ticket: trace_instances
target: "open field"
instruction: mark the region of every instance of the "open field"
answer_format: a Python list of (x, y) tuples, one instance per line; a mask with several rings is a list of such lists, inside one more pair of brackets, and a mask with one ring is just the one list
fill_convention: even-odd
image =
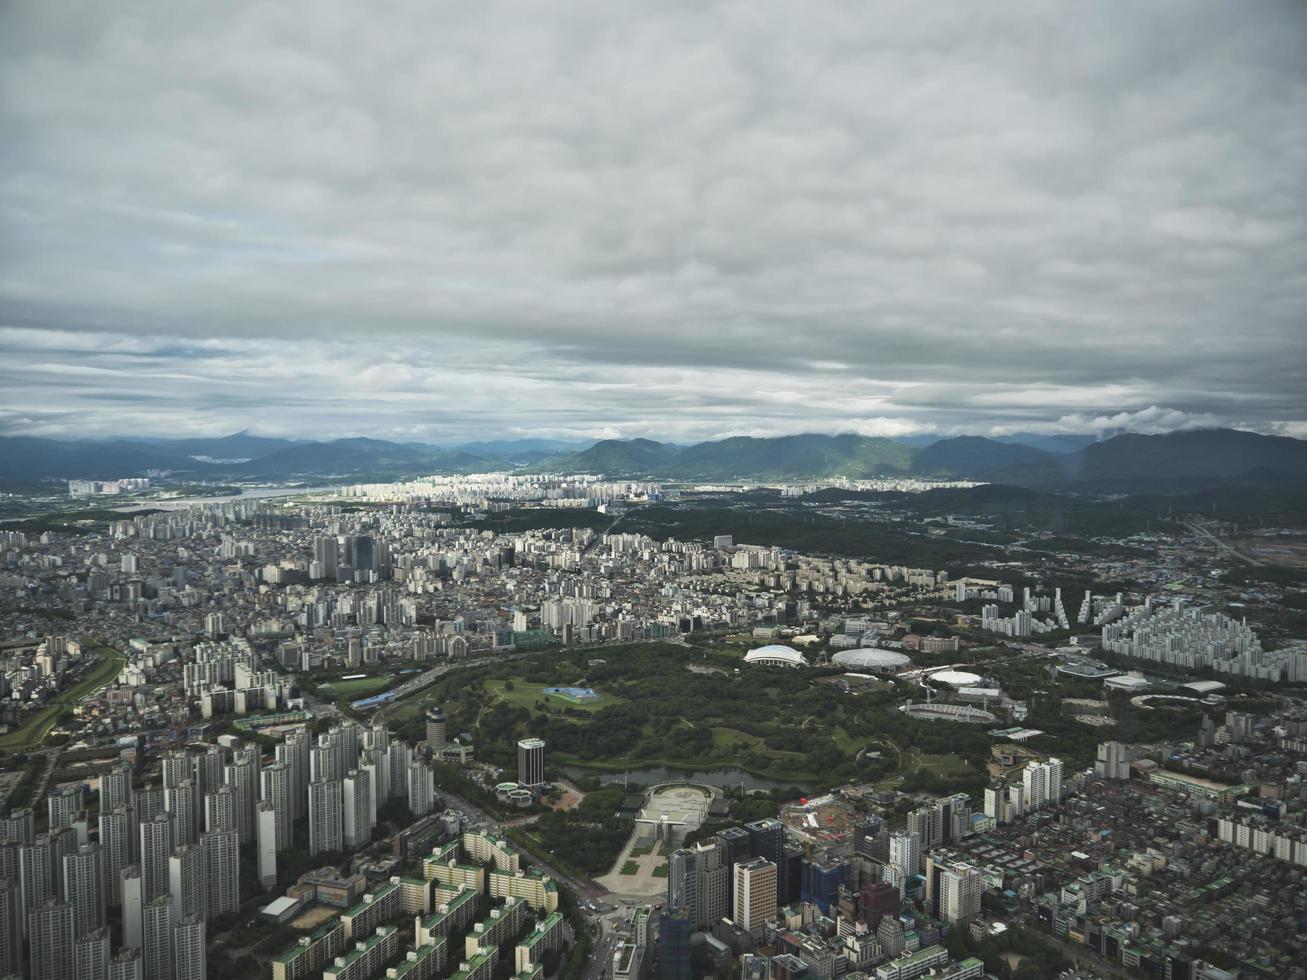
[(610, 697), (600, 690), (596, 700), (575, 700), (543, 692), (544, 685), (526, 680), (519, 675), (507, 678), (486, 680), (486, 690), (495, 698), (517, 707), (523, 707), (535, 714), (544, 714), (549, 711), (560, 711), (566, 708), (594, 713), (617, 704), (624, 703), (624, 699)]

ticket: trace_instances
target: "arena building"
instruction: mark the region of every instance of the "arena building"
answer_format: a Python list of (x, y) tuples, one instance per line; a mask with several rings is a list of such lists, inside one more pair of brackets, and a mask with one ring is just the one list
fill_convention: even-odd
[(808, 666), (807, 661), (798, 651), (789, 646), (778, 644), (769, 644), (750, 651), (744, 656), (744, 662), (750, 664), (758, 664), (796, 668)]
[(912, 665), (912, 659), (901, 652), (868, 647), (838, 652), (831, 657), (832, 663), (852, 670), (883, 674), (896, 673)]

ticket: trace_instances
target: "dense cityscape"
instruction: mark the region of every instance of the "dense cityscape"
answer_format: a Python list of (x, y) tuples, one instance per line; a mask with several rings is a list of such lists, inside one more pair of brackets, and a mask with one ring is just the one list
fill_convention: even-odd
[(459, 2), (326, 0), (2, 0), (0, 21), (0, 980), (1307, 980), (1307, 2), (1044, 1)]
[[(30, 977), (459, 977), (941, 977), (1162, 975), (1197, 978), (1301, 975), (1307, 720), (1307, 634), (1273, 613), (1303, 594), (1220, 522), (1196, 517), (1086, 541), (1084, 554), (1035, 547), (1048, 533), (1026, 528), (985, 561), (948, 559), (927, 567), (824, 555), (729, 532), (740, 525), (764, 529), (780, 508), (846, 508), (871, 493), (914, 498), (993, 491), (983, 483), (927, 480), (871, 491), (838, 479), (757, 489), (571, 475), (488, 473), (187, 501), (138, 483), (115, 508), (35, 516), (1, 529), (4, 723), (2, 971)], [(670, 508), (686, 527), (711, 514), (726, 526), (701, 538), (639, 531), (655, 508)], [(995, 523), (960, 509), (910, 530), (938, 543), (952, 527), (978, 536)], [(1301, 549), (1297, 528), (1259, 527), (1260, 541)], [(854, 522), (906, 522), (864, 511)]]

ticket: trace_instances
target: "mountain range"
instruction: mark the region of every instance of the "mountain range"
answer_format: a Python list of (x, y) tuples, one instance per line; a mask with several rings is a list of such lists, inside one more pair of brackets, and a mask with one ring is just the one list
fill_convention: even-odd
[(181, 479), (269, 480), (351, 478), (380, 480), (431, 473), (466, 473), (502, 469), (702, 481), (795, 481), (809, 478), (899, 476), (968, 478), (1017, 486), (1129, 492), (1185, 492), (1201, 486), (1293, 487), (1307, 484), (1307, 441), (1227, 429), (1211, 429), (1156, 435), (1125, 434), (1075, 447), (1080, 437), (953, 437), (914, 444), (901, 440), (865, 436), (809, 434), (768, 438), (736, 437), (684, 446), (646, 439), (602, 440), (591, 445), (545, 440), (513, 440), (444, 447), (361, 438), (317, 442), (257, 437), (244, 432), (217, 439), (120, 439), (104, 441), (63, 441), (30, 437), (0, 437), (0, 479), (16, 481), (134, 476), (149, 470), (168, 470)]

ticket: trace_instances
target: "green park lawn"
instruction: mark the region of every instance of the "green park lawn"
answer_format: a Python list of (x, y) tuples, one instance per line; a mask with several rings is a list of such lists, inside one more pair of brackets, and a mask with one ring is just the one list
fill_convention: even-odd
[(79, 703), (82, 698), (111, 681), (121, 670), (126, 661), (125, 655), (111, 647), (95, 646), (94, 651), (105, 658), (85, 678), (73, 687), (59, 694), (56, 699), (28, 717), (18, 728), (0, 736), (0, 750), (26, 750), (39, 747), (62, 713)]

